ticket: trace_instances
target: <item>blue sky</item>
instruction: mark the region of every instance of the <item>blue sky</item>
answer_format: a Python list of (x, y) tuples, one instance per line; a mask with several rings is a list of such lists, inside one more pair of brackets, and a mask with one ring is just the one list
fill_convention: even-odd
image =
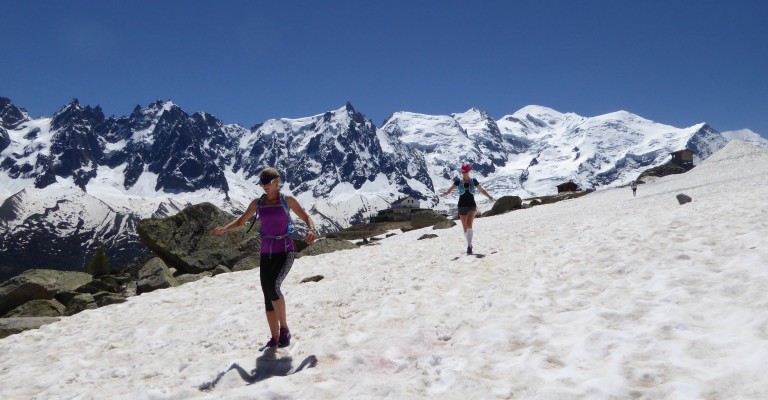
[(756, 0), (664, 0), (625, 1), (621, 0), (381, 1), (113, 1), (69, 1), (5, 0), (0, 15), (0, 95), (27, 109), (33, 117), (51, 114), (77, 97), (82, 105), (100, 105), (107, 115), (125, 116), (137, 105), (145, 106), (157, 100), (172, 100), (187, 112), (206, 111), (227, 122), (250, 127), (271, 118), (312, 116), (351, 103), (378, 126), (395, 111), (445, 115), (477, 107), (498, 119), (531, 103), (590, 117), (624, 109), (655, 121), (684, 128), (705, 121), (720, 131), (748, 128), (768, 138), (768, 36), (764, 27), (768, 2)]

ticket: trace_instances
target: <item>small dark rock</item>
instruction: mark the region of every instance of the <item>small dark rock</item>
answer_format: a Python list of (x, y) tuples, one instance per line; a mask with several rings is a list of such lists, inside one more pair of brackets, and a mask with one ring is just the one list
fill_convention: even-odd
[(214, 276), (221, 274), (233, 272), (230, 269), (225, 266), (221, 265), (219, 265), (215, 267), (212, 273), (213, 277)]
[(692, 201), (692, 199), (690, 196), (683, 194), (678, 194), (676, 197), (680, 205), (682, 205), (688, 203)]
[(302, 283), (314, 282), (318, 282), (323, 279), (324, 279), (324, 276), (320, 275), (314, 275), (316, 276), (311, 276), (303, 279), (301, 282)]

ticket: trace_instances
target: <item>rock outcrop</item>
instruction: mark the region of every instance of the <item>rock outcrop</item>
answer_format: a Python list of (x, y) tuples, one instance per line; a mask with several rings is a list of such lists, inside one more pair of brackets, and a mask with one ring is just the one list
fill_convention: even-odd
[(492, 216), (502, 214), (511, 211), (521, 209), (523, 208), (522, 203), (522, 199), (518, 196), (503, 196), (496, 201), (491, 209), (487, 212), (482, 215), (484, 217)]
[(236, 218), (210, 203), (201, 203), (186, 208), (174, 216), (161, 219), (147, 219), (140, 221), (137, 231), (142, 242), (170, 268), (174, 269), (180, 274), (197, 274), (215, 269), (219, 264), (230, 268), (248, 256), (258, 257), (260, 242), (257, 236), (258, 224), (247, 234), (245, 227), (238, 231), (232, 231), (216, 236), (209, 233), (216, 227), (226, 225)]
[(442, 222), (450, 221), (448, 218), (434, 211), (430, 210), (428, 211), (422, 211), (412, 214), (411, 222), (410, 225), (412, 229), (419, 229), (427, 227), (430, 227)]
[(58, 292), (73, 291), (92, 280), (92, 275), (83, 272), (61, 271), (42, 269), (31, 269), (0, 284), (0, 316), (4, 316), (8, 312), (32, 300), (49, 300), (53, 299)]

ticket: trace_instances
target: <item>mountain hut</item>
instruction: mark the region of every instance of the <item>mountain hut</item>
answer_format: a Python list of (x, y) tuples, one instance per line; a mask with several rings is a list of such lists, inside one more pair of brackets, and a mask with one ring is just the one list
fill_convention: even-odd
[(571, 181), (555, 186), (557, 187), (557, 189), (558, 193), (569, 192), (575, 192), (579, 190), (579, 188), (577, 184)]
[(423, 211), (420, 207), (420, 203), (417, 199), (407, 196), (393, 202), (388, 209), (378, 211), (376, 216), (371, 218), (371, 222), (409, 221), (413, 212)]
[(687, 169), (693, 168), (693, 151), (688, 149), (685, 149), (670, 153), (672, 157), (671, 162)]

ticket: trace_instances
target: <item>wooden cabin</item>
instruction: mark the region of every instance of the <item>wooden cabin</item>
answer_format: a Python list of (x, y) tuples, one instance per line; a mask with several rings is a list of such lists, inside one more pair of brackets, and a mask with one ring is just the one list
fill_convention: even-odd
[(574, 192), (579, 191), (579, 188), (577, 184), (571, 181), (556, 186), (557, 188), (558, 193), (569, 192)]
[(688, 149), (685, 149), (670, 153), (672, 157), (671, 162), (687, 169), (693, 168), (693, 151)]

